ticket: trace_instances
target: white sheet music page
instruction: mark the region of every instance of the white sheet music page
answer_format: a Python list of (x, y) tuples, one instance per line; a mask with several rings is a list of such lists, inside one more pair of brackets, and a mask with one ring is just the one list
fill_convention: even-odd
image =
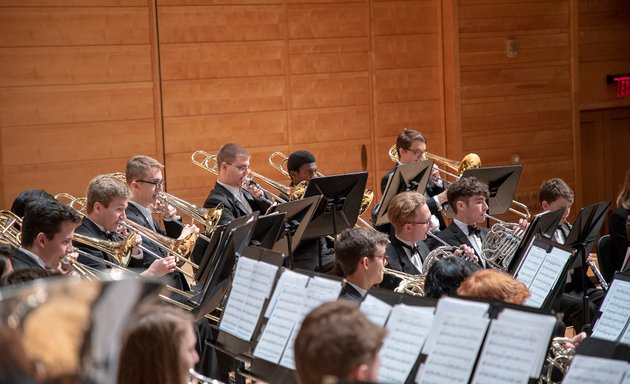
[(392, 306), (383, 301), (368, 293), (360, 305), (360, 309), (363, 314), (372, 322), (380, 327), (384, 327), (392, 309)]
[(529, 287), (530, 296), (523, 305), (539, 308), (542, 306), (545, 300), (558, 280), (571, 254), (558, 248), (552, 248), (551, 251), (547, 255), (540, 269)]
[(527, 253), (515, 277), (518, 280), (525, 284), (529, 288), (534, 280), (536, 276), (546, 257), (546, 251), (543, 249), (533, 244), (532, 244)]
[(283, 289), (279, 292), (274, 292), (274, 297), (276, 297), (275, 306), (254, 350), (254, 356), (277, 364), (280, 360), (292, 331), (301, 313), (301, 309), (306, 297), (306, 285), (308, 281), (308, 276), (302, 275), (285, 269), (280, 279), (284, 278)]
[(532, 378), (538, 377), (547, 353), (547, 349), (556, 321), (553, 316), (523, 312), (511, 309), (505, 309), (490, 325), (489, 331), (483, 346), (472, 383), (487, 384), (518, 383), (526, 384)]
[(621, 384), (630, 384), (630, 362), (628, 365), (627, 363), (626, 373), (623, 380), (622, 380)]
[(265, 300), (269, 297), (278, 267), (264, 262), (258, 261), (245, 257), (241, 257), (238, 262), (232, 287), (228, 301), (223, 312), (219, 328), (224, 331), (243, 340), (250, 341), (261, 313)]
[(623, 280), (615, 279), (612, 284), (601, 307), (602, 314), (595, 324), (593, 330), (592, 336), (603, 339), (613, 341), (622, 334), (624, 328), (630, 319), (630, 282)]
[(419, 355), (423, 344), (431, 328), (433, 317), (434, 307), (425, 307), (411, 306), (403, 304), (399, 304), (393, 307), (386, 327), (388, 332), (380, 352), (381, 363), (378, 380), (379, 382), (396, 383), (403, 383), (409, 375)]
[(300, 329), (303, 319), (314, 309), (323, 303), (337, 300), (341, 292), (342, 286), (342, 281), (315, 276), (310, 279), (306, 291), (306, 297), (295, 325), (288, 340), (287, 345), (280, 361), (280, 365), (291, 369), (295, 369), (294, 354), (294, 345), (296, 336)]
[(576, 355), (573, 360), (566, 375), (562, 383), (565, 384), (620, 384), (624, 375), (628, 369), (628, 363), (624, 361), (616, 360), (580, 355)]

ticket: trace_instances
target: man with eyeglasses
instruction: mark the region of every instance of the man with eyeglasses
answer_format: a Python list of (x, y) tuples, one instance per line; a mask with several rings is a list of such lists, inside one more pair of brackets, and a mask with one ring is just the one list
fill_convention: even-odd
[[(396, 142), (396, 148), (398, 156), (398, 163), (385, 174), (381, 181), (381, 193), (384, 193), (387, 183), (394, 173), (398, 165), (411, 164), (425, 159), (425, 153), (427, 149), (427, 141), (422, 133), (413, 129), (405, 128), (398, 136)], [(446, 201), (446, 195), (444, 182), (439, 176), (439, 171), (435, 168), (425, 190), (427, 196), (430, 197), (426, 202), (432, 215), (433, 227), (434, 231), (442, 230), (447, 226), (440, 212), (442, 206)], [(391, 234), (391, 229), (383, 227), (383, 231), (388, 230)]]
[(335, 243), (336, 267), (346, 279), (346, 283), (341, 292), (340, 298), (360, 302), (372, 287), (382, 282), (387, 261), (386, 248), (389, 243), (387, 235), (366, 227), (355, 227), (343, 231), (337, 238)]
[[(214, 190), (212, 190), (204, 203), (204, 208), (212, 208), (217, 207), (220, 203), (224, 205), (221, 218), (218, 224), (223, 225), (230, 223), (234, 219), (256, 211), (263, 213), (269, 208), (269, 202), (264, 199), (264, 192), (260, 189), (253, 185), (249, 185), (246, 177), (250, 169), (250, 154), (246, 149), (237, 144), (231, 143), (223, 145), (217, 154), (218, 177)], [(245, 189), (243, 183), (247, 184)]]
[[(158, 193), (164, 190), (165, 184), (162, 171), (164, 165), (149, 156), (138, 155), (131, 158), (127, 163), (125, 173), (126, 181), (130, 191), (130, 195), (125, 213), (128, 219), (159, 234), (175, 239), (179, 237), (184, 237), (193, 232), (199, 231), (195, 226), (186, 225), (182, 227), (178, 222), (177, 212), (174, 207), (162, 202), (158, 203)], [(144, 238), (143, 245), (151, 253), (145, 253), (143, 261), (143, 268), (147, 269), (157, 259), (156, 255), (168, 257), (167, 253), (154, 242)], [(168, 284), (180, 289), (188, 290), (189, 286), (182, 273), (176, 271), (169, 274), (172, 281)], [(151, 207), (155, 207), (160, 213), (164, 227), (164, 231), (160, 225), (153, 217)]]

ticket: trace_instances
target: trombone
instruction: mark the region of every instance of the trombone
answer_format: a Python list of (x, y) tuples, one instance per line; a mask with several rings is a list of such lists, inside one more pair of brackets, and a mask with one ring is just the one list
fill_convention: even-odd
[[(436, 168), (439, 172), (452, 177), (457, 180), (458, 180), (465, 171), (469, 169), (481, 168), (481, 159), (476, 153), (470, 153), (464, 156), (460, 162), (442, 157), (425, 151), (424, 155), (424, 159), (429, 159), (442, 164), (447, 167), (456, 172), (456, 174), (437, 167)], [(531, 213), (525, 204), (513, 199), (512, 204), (515, 208), (510, 207), (508, 211), (516, 215), (529, 221), (531, 217)], [(396, 143), (389, 148), (388, 155), (393, 162), (398, 162), (399, 158), (396, 146)]]

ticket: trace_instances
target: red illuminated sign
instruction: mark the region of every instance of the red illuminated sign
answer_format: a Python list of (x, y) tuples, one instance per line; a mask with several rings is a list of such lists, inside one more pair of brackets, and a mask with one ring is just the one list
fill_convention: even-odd
[(630, 76), (624, 76), (620, 77), (615, 77), (614, 80), (617, 84), (617, 97), (620, 98), (630, 95)]

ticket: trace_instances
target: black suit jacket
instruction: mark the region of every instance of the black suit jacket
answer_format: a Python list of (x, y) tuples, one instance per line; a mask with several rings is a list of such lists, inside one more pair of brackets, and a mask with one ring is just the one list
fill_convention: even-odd
[[(176, 238), (182, 233), (182, 227), (173, 221), (164, 221), (165, 231), (161, 229), (158, 222), (151, 218), (153, 224), (157, 229), (157, 233), (172, 238)], [(126, 210), (126, 215), (128, 219), (149, 229), (154, 230), (147, 219), (135, 205), (129, 204)], [(178, 271), (167, 274), (171, 281), (166, 283), (179, 289), (186, 290), (190, 288), (183, 274)], [(152, 252), (163, 257), (168, 256), (166, 252), (152, 241), (147, 239), (143, 236), (142, 246)], [(158, 258), (146, 252), (144, 252), (142, 264), (142, 269), (147, 269)]]
[(12, 266), (14, 271), (16, 271), (33, 268), (40, 269), (44, 269), (30, 255), (26, 254), (22, 248), (18, 248), (13, 251), (13, 257)]
[(343, 287), (341, 293), (339, 297), (339, 299), (343, 299), (352, 301), (357, 302), (361, 302), (363, 299), (359, 291), (356, 290), (353, 286), (346, 282)]
[[(436, 234), (437, 237), (443, 240), (450, 245), (457, 246), (464, 244), (474, 249), (474, 248), (468, 238), (467, 234), (460, 229), (455, 222), (452, 222), (447, 228), (443, 230)], [(432, 238), (428, 238), (426, 242), (429, 249), (433, 250), (438, 247), (442, 245), (440, 242)], [(489, 231), (488, 228), (480, 227), (480, 235), (482, 242)], [(481, 260), (481, 256), (475, 252), (480, 261)], [(481, 261), (477, 263), (482, 267)]]
[[(415, 275), (421, 274), (422, 271), (419, 271), (413, 264), (406, 253), (402, 242), (394, 236), (391, 241), (386, 250), (386, 253), (389, 258), (387, 268), (388, 268), (410, 274)], [(430, 251), (427, 245), (422, 241), (417, 244), (421, 260), (424, 262)]]
[[(207, 198), (204, 203), (204, 208), (213, 208), (222, 203), (224, 206), (219, 224), (220, 225), (226, 225), (234, 219), (246, 215), (246, 213), (241, 209), (235, 196), (226, 188), (220, 184), (218, 182)], [(250, 192), (244, 189), (243, 188), (243, 193), (253, 211), (260, 211), (263, 215), (270, 206), (268, 203), (254, 199)]]

